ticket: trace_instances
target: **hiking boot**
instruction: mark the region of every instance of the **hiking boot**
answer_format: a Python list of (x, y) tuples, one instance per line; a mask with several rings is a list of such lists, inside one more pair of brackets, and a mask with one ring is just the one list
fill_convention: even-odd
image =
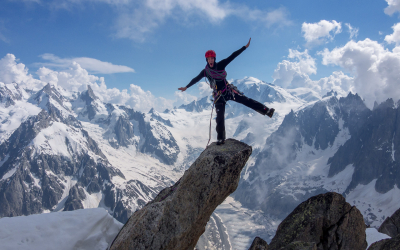
[(215, 144), (220, 145), (221, 145), (225, 143), (225, 140), (224, 139), (220, 139), (216, 141), (218, 142)]
[(275, 109), (272, 108), (270, 109), (266, 112), (266, 115), (270, 117), (271, 119), (274, 113)]

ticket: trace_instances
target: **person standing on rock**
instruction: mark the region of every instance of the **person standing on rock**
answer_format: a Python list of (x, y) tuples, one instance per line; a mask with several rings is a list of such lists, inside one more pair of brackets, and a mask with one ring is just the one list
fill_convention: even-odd
[(224, 118), (226, 102), (230, 100), (240, 103), (258, 112), (263, 115), (268, 115), (271, 119), (275, 110), (267, 107), (263, 104), (259, 102), (247, 97), (234, 86), (226, 81), (227, 74), (225, 69), (228, 64), (250, 46), (251, 37), (248, 43), (244, 46), (230, 55), (229, 57), (218, 62), (216, 62), (216, 53), (212, 50), (208, 50), (205, 55), (207, 63), (206, 67), (199, 74), (199, 75), (192, 79), (189, 84), (185, 87), (178, 88), (178, 90), (184, 91), (199, 81), (204, 77), (208, 79), (210, 87), (213, 89), (214, 104), (215, 104), (217, 114), (216, 121), (217, 141), (217, 145), (224, 144), (226, 138)]

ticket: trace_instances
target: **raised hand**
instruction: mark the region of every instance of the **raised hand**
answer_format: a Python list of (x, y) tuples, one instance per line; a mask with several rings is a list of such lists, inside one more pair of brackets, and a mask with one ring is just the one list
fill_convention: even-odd
[(249, 41), (245, 47), (248, 48), (250, 44), (251, 39), (250, 37)]
[(180, 88), (177, 89), (182, 91), (182, 92), (186, 90), (188, 88), (186, 87), (182, 87)]

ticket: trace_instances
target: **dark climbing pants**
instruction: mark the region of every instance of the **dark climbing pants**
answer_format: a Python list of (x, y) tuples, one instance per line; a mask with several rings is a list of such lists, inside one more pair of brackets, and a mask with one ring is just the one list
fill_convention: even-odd
[(217, 115), (216, 118), (216, 123), (217, 139), (220, 140), (225, 140), (226, 138), (225, 127), (224, 118), (226, 101), (232, 100), (238, 103), (240, 103), (260, 113), (265, 115), (268, 108), (263, 104), (259, 102), (247, 97), (243, 95), (239, 95), (235, 94), (234, 98), (231, 94), (227, 94), (223, 97), (220, 97), (216, 103), (215, 106)]

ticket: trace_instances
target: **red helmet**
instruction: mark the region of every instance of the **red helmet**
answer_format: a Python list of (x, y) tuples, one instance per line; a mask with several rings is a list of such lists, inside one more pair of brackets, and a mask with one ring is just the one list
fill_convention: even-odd
[(205, 54), (206, 59), (207, 58), (210, 57), (214, 57), (215, 59), (216, 55), (215, 51), (211, 50), (208, 50)]

